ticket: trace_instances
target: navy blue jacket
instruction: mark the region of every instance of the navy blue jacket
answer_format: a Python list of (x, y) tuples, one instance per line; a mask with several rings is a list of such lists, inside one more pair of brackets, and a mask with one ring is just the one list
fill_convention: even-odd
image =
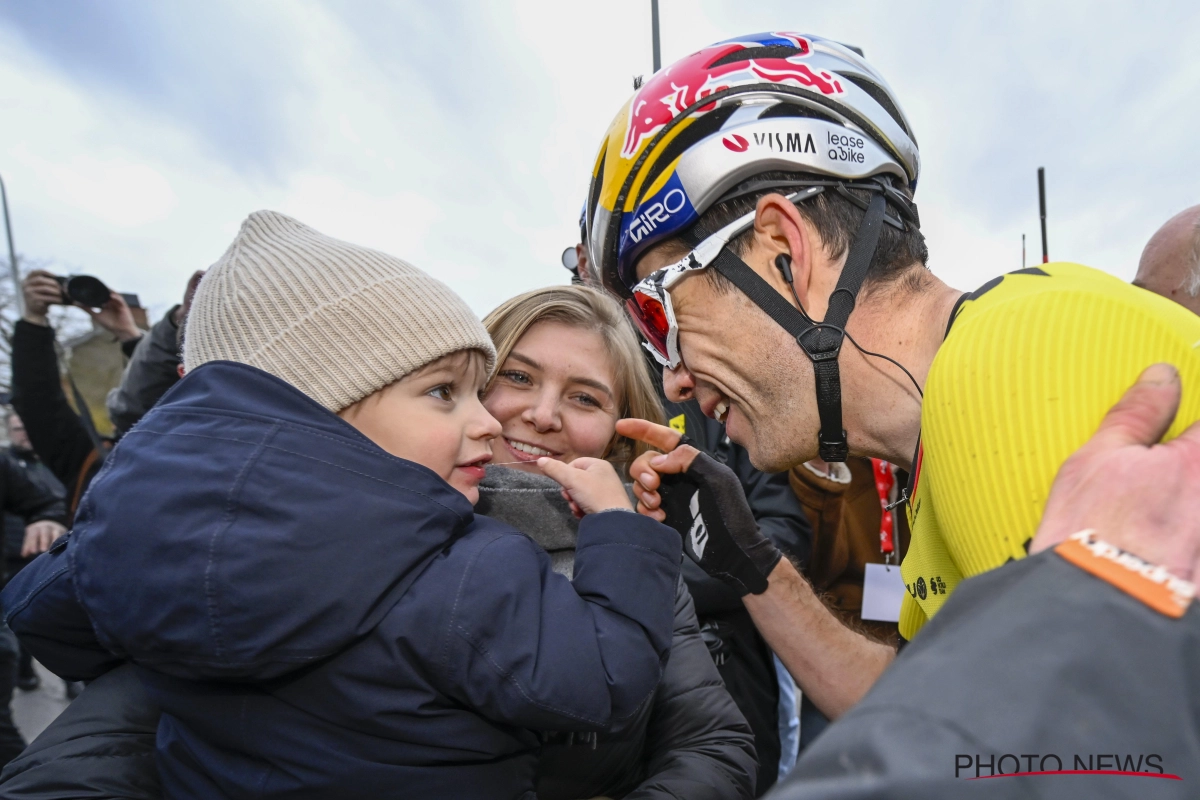
[(174, 798), (428, 797), (505, 798), (532, 796), (539, 730), (616, 730), (652, 696), (670, 647), (680, 544), (677, 534), (645, 517), (617, 511), (590, 516), (580, 525), (574, 582), (553, 573), (546, 551), (514, 529), (474, 513), (466, 499), (428, 469), (391, 456), (291, 386), (248, 366), (219, 362), (196, 369), (167, 394), (111, 454), (81, 504), (74, 531), (22, 572), (2, 595), (9, 623), (41, 662), (71, 678), (94, 678), (125, 657), (134, 661), (163, 711), (157, 739), (165, 794)]

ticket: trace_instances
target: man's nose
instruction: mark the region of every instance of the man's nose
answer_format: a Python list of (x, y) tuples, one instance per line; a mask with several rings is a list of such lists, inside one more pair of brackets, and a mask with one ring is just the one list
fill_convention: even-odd
[(663, 379), (664, 391), (668, 399), (674, 402), (685, 402), (693, 397), (695, 386), (695, 379), (683, 364), (674, 369), (663, 367)]

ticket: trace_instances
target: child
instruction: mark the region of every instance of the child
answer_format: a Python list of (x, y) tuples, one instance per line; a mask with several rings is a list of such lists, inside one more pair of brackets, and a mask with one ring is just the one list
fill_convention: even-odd
[(116, 447), (81, 504), (74, 531), (11, 583), (1, 598), (10, 624), (40, 661), (70, 679), (93, 679), (124, 659), (132, 660), (163, 711), (157, 738), (164, 793), (170, 798), (531, 798), (539, 729), (590, 731), (616, 728), (652, 694), (669, 650), (681, 544), (677, 533), (634, 513), (612, 466), (592, 459), (542, 465), (582, 511), (573, 582), (553, 573), (548, 554), (519, 532), (471, 512), (498, 425), (478, 401), (495, 356), (485, 331), (463, 302), (443, 285), (400, 260), (324, 236), (280, 214), (257, 212), (199, 286), (188, 321), (184, 358), (187, 375)]

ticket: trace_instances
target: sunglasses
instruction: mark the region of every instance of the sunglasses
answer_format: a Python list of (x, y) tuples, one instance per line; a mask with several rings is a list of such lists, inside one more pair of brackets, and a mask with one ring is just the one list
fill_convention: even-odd
[[(732, 239), (752, 226), (757, 212), (757, 208), (733, 221), (703, 240), (679, 261), (654, 271), (632, 288), (632, 297), (625, 302), (629, 313), (645, 341), (644, 346), (660, 365), (673, 370), (681, 363), (678, 343), (678, 328), (671, 301), (670, 288), (690, 274), (703, 270), (711, 265)], [(790, 202), (796, 203), (820, 193), (824, 186), (816, 185), (786, 196)]]

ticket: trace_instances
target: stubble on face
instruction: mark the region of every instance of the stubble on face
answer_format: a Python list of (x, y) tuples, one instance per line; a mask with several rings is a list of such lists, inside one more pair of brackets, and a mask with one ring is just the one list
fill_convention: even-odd
[(704, 275), (683, 280), (672, 296), (680, 332), (680, 344), (684, 363), (697, 382), (696, 396), (703, 406), (710, 405), (716, 392), (731, 402), (726, 428), (732, 440), (745, 447), (754, 467), (767, 472), (781, 472), (816, 456), (818, 423), (811, 363), (787, 332), (732, 286), (720, 290)]

